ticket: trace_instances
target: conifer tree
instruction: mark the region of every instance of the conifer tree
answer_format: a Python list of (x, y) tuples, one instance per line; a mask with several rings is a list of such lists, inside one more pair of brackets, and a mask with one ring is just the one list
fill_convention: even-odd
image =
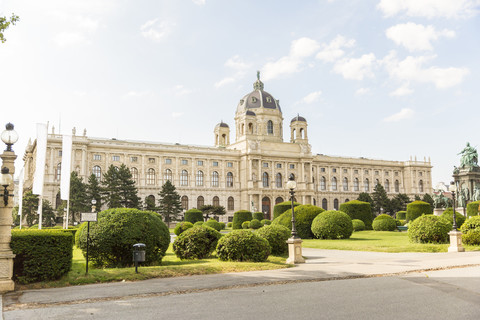
[(70, 215), (72, 218), (72, 222), (79, 220), (79, 216), (81, 212), (88, 212), (90, 207), (86, 192), (86, 185), (78, 175), (77, 171), (72, 171), (70, 179), (70, 193), (69, 195), (70, 203), (69, 207)]
[(90, 202), (91, 204), (91, 200), (95, 199), (96, 201), (96, 205), (97, 211), (100, 211), (103, 203), (102, 200), (102, 188), (96, 176), (92, 173), (89, 177), (86, 186), (86, 197)]
[(385, 213), (390, 213), (391, 211), (391, 202), (387, 195), (386, 191), (382, 185), (378, 183), (375, 187), (373, 192), (372, 195), (373, 204), (373, 208), (372, 208), (374, 212), (381, 213), (381, 208), (383, 208)]
[(163, 216), (164, 220), (169, 227), (171, 220), (176, 220), (182, 209), (181, 205), (180, 196), (176, 191), (175, 186), (168, 180), (167, 180), (159, 193), (159, 205), (158, 209), (159, 213)]
[(112, 165), (109, 167), (103, 178), (102, 184), (104, 197), (106, 204), (109, 208), (116, 208), (120, 207), (129, 208), (139, 208), (141, 199), (138, 196), (138, 191), (136, 187), (130, 171), (123, 163), (119, 168)]
[(156, 212), (157, 210), (156, 204), (154, 198), (147, 196), (144, 200), (144, 210), (151, 211), (152, 211)]

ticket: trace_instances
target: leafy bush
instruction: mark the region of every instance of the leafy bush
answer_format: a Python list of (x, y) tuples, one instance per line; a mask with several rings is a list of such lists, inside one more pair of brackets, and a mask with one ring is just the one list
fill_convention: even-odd
[(311, 229), (316, 238), (325, 239), (346, 239), (350, 237), (353, 231), (353, 227), (352, 220), (349, 215), (341, 211), (329, 210), (321, 213), (313, 220), (312, 224)]
[(201, 259), (209, 257), (215, 249), (218, 241), (221, 237), (221, 234), (216, 230), (203, 224), (202, 226), (198, 226), (188, 229), (175, 239), (173, 246), (173, 250), (178, 258), (183, 259)]
[(262, 221), (261, 219), (261, 223), (264, 225), (269, 225), (273, 222), (272, 221), (267, 219), (263, 219)]
[(227, 225), (228, 228), (232, 228), (233, 223), (232, 222), (228, 222)]
[(400, 220), (406, 220), (406, 215), (407, 211), (398, 211), (396, 214), (396, 218)]
[[(441, 217), (445, 218), (446, 219), (453, 225), (453, 210), (452, 208), (448, 208), (442, 213)], [(456, 218), (456, 224), (458, 228), (460, 228), (466, 220), (466, 219), (463, 215), (456, 211), (455, 210)]]
[(73, 237), (71, 233), (57, 230), (30, 230), (12, 230), (12, 234), (10, 246), (15, 255), (13, 269), (13, 279), (23, 284), (39, 281), (44, 281), (57, 279), (70, 271), (72, 264)]
[(254, 229), (258, 229), (262, 227), (263, 225), (258, 219), (254, 219), (250, 221), (249, 228)]
[(467, 205), (467, 217), (476, 216), (479, 214), (478, 208), (480, 203), (480, 201), (475, 201), (468, 204)]
[(250, 221), (244, 221), (242, 224), (242, 229), (249, 229), (250, 227)]
[(403, 226), (402, 220), (398, 219), (395, 219), (396, 225), (397, 226)]
[(353, 219), (352, 222), (353, 227), (353, 231), (361, 231), (365, 230), (365, 224), (362, 220), (358, 219)]
[(404, 226), (406, 225), (406, 220), (399, 220), (401, 224), (399, 225)]
[(185, 221), (194, 224), (198, 221), (204, 221), (203, 214), (204, 213), (200, 210), (195, 208), (194, 208), (187, 210), (185, 213)]
[[(282, 214), (286, 211), (290, 209), (291, 211), (291, 201), (284, 201), (286, 202), (282, 202), (275, 205), (273, 211), (273, 220), (280, 216)], [(300, 204), (300, 203), (295, 202), (293, 203), (294, 207), (301, 205)]]
[(222, 227), (220, 223), (214, 219), (210, 219), (202, 225), (210, 227), (218, 231), (222, 230)]
[(373, 230), (378, 231), (392, 231), (396, 230), (397, 224), (395, 219), (394, 219), (390, 216), (386, 214), (381, 214), (375, 218), (372, 224)]
[(200, 226), (204, 224), (204, 222), (202, 221), (198, 221), (194, 223), (194, 226)]
[(469, 245), (480, 245), (480, 228), (476, 229), (472, 229), (467, 231), (466, 233), (462, 234), (462, 239), (464, 244)]
[(249, 211), (245, 210), (241, 210), (234, 213), (232, 229), (242, 229), (242, 226), (243, 222), (252, 220), (252, 213)]
[(249, 230), (235, 230), (223, 236), (218, 242), (216, 250), (218, 258), (223, 261), (246, 261), (261, 262), (266, 261), (271, 251), (271, 248), (268, 241)]
[(256, 234), (263, 238), (267, 240), (271, 247), (271, 253), (275, 255), (280, 255), (284, 254), (288, 252), (288, 245), (286, 242), (291, 234), (289, 229), (281, 225), (266, 225), (257, 230)]
[(432, 214), (432, 209), (429, 203), (422, 201), (415, 201), (408, 204), (407, 205), (407, 209), (406, 218), (407, 222), (413, 221), (417, 218), (423, 215)]
[[(313, 235), (311, 227), (313, 221), (317, 215), (318, 215), (325, 210), (313, 205), (300, 205), (295, 208), (295, 223), (297, 234), (300, 238), (305, 239), (313, 238)], [(272, 225), (277, 224), (283, 225), (291, 230), (292, 226), (291, 220), (292, 216), (291, 209), (286, 211), (278, 217), (272, 222)]]
[(178, 236), (185, 231), (193, 227), (193, 224), (187, 221), (182, 222), (178, 223), (177, 224), (174, 229), (174, 233)]
[(411, 242), (426, 243), (444, 243), (448, 242), (448, 234), (451, 229), (450, 223), (444, 218), (438, 216), (430, 215), (424, 215), (417, 218), (413, 221), (409, 223), (408, 236)]
[(372, 212), (370, 203), (357, 200), (348, 201), (348, 202), (340, 204), (339, 210), (348, 214), (351, 219), (358, 219), (363, 221), (365, 225), (365, 229), (370, 230), (372, 229)]
[(254, 212), (252, 217), (254, 218), (251, 220), (256, 219), (260, 221), (264, 219), (265, 219), (264, 214), (261, 212)]
[(469, 218), (465, 221), (460, 229), (462, 233), (467, 233), (469, 230), (480, 229), (480, 216), (474, 216)]
[(219, 230), (225, 230), (226, 228), (226, 224), (223, 222), (219, 222), (221, 229)]
[[(117, 208), (102, 211), (98, 215), (98, 222), (94, 222), (90, 223), (90, 240), (89, 255), (96, 266), (128, 266), (133, 264), (132, 257), (133, 244), (142, 243), (146, 244), (145, 253), (145, 263), (150, 264), (156, 262), (161, 262), (170, 243), (170, 235), (169, 230), (158, 214), (150, 211), (142, 211), (137, 209)], [(86, 249), (87, 231), (86, 227), (87, 223), (83, 223), (80, 227), (76, 234), (76, 245), (85, 253)]]

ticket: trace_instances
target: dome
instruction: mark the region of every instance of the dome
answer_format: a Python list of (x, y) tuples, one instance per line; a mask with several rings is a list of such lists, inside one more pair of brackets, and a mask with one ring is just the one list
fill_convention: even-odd
[(228, 124), (227, 124), (222, 121), (215, 126), (217, 127), (222, 127), (229, 128)]
[(263, 90), (265, 85), (260, 81), (259, 71), (257, 74), (257, 80), (253, 83), (254, 90), (248, 94), (243, 97), (240, 101), (237, 107), (237, 113), (243, 113), (249, 111), (252, 109), (257, 109), (261, 108), (268, 109), (277, 110), (281, 112), (279, 101), (274, 98), (271, 94)]
[(292, 123), (296, 121), (299, 121), (306, 122), (306, 119), (305, 118), (300, 116), (297, 114), (297, 116), (292, 119), (291, 122)]
[(256, 116), (256, 115), (253, 111), (247, 110), (246, 113), (247, 116)]

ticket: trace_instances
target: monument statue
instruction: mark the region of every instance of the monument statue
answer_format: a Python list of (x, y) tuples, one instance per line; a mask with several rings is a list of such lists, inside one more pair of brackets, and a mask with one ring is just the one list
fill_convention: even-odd
[(478, 167), (478, 154), (476, 149), (470, 146), (470, 145), (467, 141), (467, 143), (466, 147), (457, 155), (461, 155), (461, 164), (460, 168), (463, 168), (469, 166), (474, 167)]
[(449, 204), (449, 199), (443, 194), (443, 190), (439, 189), (438, 192), (438, 194), (434, 194), (433, 196), (434, 202), (434, 208), (447, 208)]
[(480, 199), (480, 189), (477, 184), (474, 188), (472, 198), (473, 201), (479, 201)]

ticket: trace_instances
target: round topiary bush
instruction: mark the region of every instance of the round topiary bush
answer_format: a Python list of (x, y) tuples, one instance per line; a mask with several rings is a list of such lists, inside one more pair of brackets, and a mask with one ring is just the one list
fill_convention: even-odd
[(203, 213), (201, 210), (194, 208), (191, 209), (186, 211), (185, 214), (185, 221), (189, 222), (193, 224), (194, 224), (198, 221), (204, 221), (203, 214)]
[[(98, 214), (98, 221), (90, 223), (90, 234), (89, 257), (96, 266), (117, 267), (132, 266), (132, 246), (137, 243), (145, 243), (145, 264), (161, 262), (170, 243), (170, 234), (169, 230), (158, 214), (148, 211), (143, 211), (136, 209), (116, 208), (103, 211)], [(83, 223), (76, 233), (76, 245), (84, 252), (86, 251), (87, 229), (86, 227), (87, 223)]]
[[(300, 205), (295, 208), (295, 223), (297, 234), (300, 238), (305, 239), (313, 238), (313, 234), (311, 228), (312, 223), (316, 216), (325, 210), (313, 205)], [(283, 225), (291, 230), (292, 226), (291, 222), (292, 216), (291, 210), (288, 210), (275, 219), (272, 223), (272, 225), (277, 224)]]
[[(282, 202), (275, 205), (273, 211), (273, 220), (280, 216), (282, 214), (286, 211), (290, 209), (291, 211), (291, 201), (284, 201), (286, 202)], [(295, 202), (293, 203), (294, 207), (301, 205), (300, 204), (300, 203)]]
[(467, 204), (467, 217), (477, 216), (479, 213), (478, 209), (479, 207), (480, 201), (475, 201)]
[(245, 210), (241, 210), (234, 213), (232, 228), (235, 229), (242, 229), (242, 226), (243, 222), (252, 220), (252, 213), (249, 211)]
[(284, 254), (288, 252), (288, 245), (286, 242), (291, 234), (289, 229), (281, 225), (266, 225), (257, 230), (256, 234), (263, 238), (267, 240), (271, 247), (271, 253), (275, 255), (280, 255)]
[(396, 214), (396, 219), (402, 220), (406, 220), (406, 213), (408, 212), (404, 211), (398, 211)]
[(256, 219), (260, 221), (264, 219), (265, 219), (264, 214), (261, 212), (254, 212), (252, 217), (254, 218), (252, 219)]
[(223, 222), (219, 222), (221, 229), (219, 230), (225, 230), (226, 228), (226, 224)]
[(403, 224), (402, 220), (398, 219), (395, 219), (396, 225), (397, 226), (403, 226)]
[(271, 252), (271, 248), (267, 240), (255, 234), (249, 230), (235, 230), (223, 236), (218, 242), (216, 250), (218, 258), (223, 261), (244, 261), (261, 262), (266, 261)]
[(262, 227), (263, 225), (258, 219), (254, 219), (250, 221), (249, 228), (254, 229), (258, 229)]
[(262, 221), (261, 219), (261, 223), (264, 225), (269, 225), (273, 222), (272, 221), (267, 219), (263, 219)]
[(201, 259), (209, 257), (215, 249), (218, 241), (221, 237), (221, 233), (210, 227), (201, 225), (203, 226), (198, 226), (188, 229), (175, 239), (173, 246), (173, 250), (178, 258), (183, 259)]
[(249, 229), (250, 227), (250, 221), (244, 221), (242, 224), (242, 229)]
[(312, 224), (311, 229), (316, 238), (323, 239), (346, 239), (350, 237), (353, 231), (353, 227), (352, 220), (349, 215), (341, 211), (329, 210), (321, 213), (313, 220)]
[(413, 221), (409, 223), (408, 232), (408, 236), (411, 242), (426, 243), (447, 243), (449, 238), (448, 234), (451, 229), (450, 223), (444, 218), (438, 216), (430, 215), (424, 215), (417, 218)]
[(474, 216), (469, 218), (465, 221), (460, 229), (461, 232), (465, 234), (466, 233), (470, 230), (479, 229), (480, 229), (480, 216)]
[(467, 231), (466, 233), (462, 234), (462, 239), (464, 244), (469, 245), (480, 245), (480, 228), (476, 229), (472, 229)]
[(407, 205), (407, 209), (406, 218), (407, 222), (413, 221), (417, 218), (423, 215), (432, 214), (432, 210), (430, 204), (426, 202), (422, 201), (415, 201), (408, 204)]
[(357, 200), (353, 200), (348, 202), (340, 204), (339, 210), (348, 214), (352, 220), (354, 219), (358, 219), (363, 221), (365, 225), (365, 229), (370, 230), (372, 229), (372, 212), (370, 203)]
[(222, 230), (222, 227), (220, 223), (214, 219), (210, 219), (202, 225), (210, 227), (218, 231)]
[(395, 219), (394, 219), (390, 216), (386, 214), (381, 214), (375, 218), (372, 224), (373, 230), (378, 231), (392, 231), (396, 230), (397, 224)]
[(232, 222), (228, 222), (227, 225), (228, 228), (232, 228), (233, 223)]
[(194, 223), (194, 226), (200, 226), (204, 224), (204, 222), (202, 221), (198, 221)]
[[(446, 219), (453, 225), (453, 210), (452, 208), (448, 208), (442, 213), (441, 217), (445, 218)], [(460, 228), (466, 220), (466, 218), (461, 214), (459, 212), (455, 211), (456, 217), (456, 222), (457, 228)]]
[(189, 222), (184, 222), (186, 221), (178, 223), (177, 224), (174, 229), (174, 233), (178, 236), (182, 233), (188, 229), (193, 227), (193, 224)]
[(365, 230), (365, 224), (362, 220), (358, 219), (353, 219), (352, 222), (353, 227), (353, 231), (361, 231)]

